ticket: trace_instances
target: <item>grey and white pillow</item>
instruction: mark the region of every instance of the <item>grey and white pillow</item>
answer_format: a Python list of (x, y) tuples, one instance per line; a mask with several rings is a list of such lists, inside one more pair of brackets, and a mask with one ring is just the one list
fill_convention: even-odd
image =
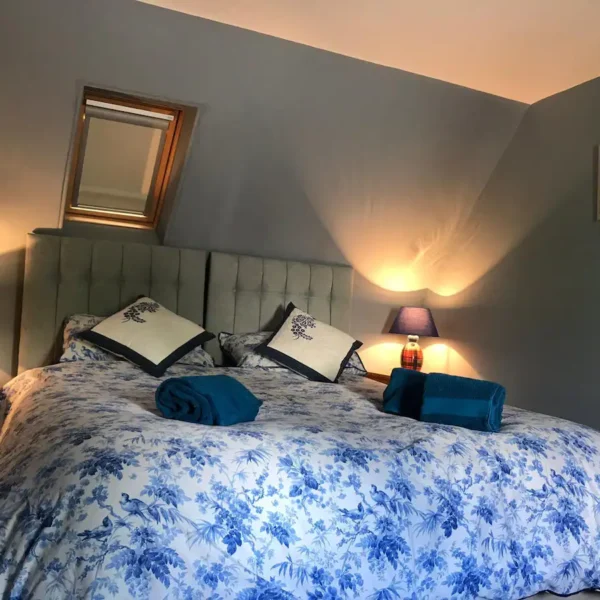
[(284, 322), (272, 336), (256, 347), (256, 352), (314, 381), (337, 382), (343, 371), (353, 354), (363, 343), (330, 325), (317, 320), (309, 314), (295, 307), (290, 302), (286, 310)]
[(211, 368), (215, 367), (214, 360), (210, 354), (200, 346), (198, 346), (185, 355), (177, 361), (177, 364), (201, 367), (206, 368)]
[[(226, 356), (230, 363), (234, 366), (242, 368), (255, 368), (279, 370), (288, 370), (288, 368), (281, 365), (267, 357), (256, 352), (256, 347), (273, 336), (273, 332), (261, 332), (255, 333), (233, 334), (221, 331), (218, 335), (218, 339), (221, 349)], [(345, 367), (342, 375), (366, 376), (367, 371), (357, 353), (354, 351)]]
[(287, 370), (286, 368), (266, 357), (259, 354), (255, 351), (256, 347), (271, 337), (274, 332), (265, 332), (238, 334), (233, 334), (225, 332), (219, 332), (218, 338), (221, 349), (230, 363), (234, 366), (242, 368), (256, 368), (282, 370)]
[(58, 362), (93, 361), (115, 361), (119, 359), (116, 356), (91, 343), (80, 338), (81, 333), (90, 329), (97, 325), (104, 320), (102, 317), (86, 314), (75, 314), (66, 319), (63, 332), (63, 352)]
[(105, 319), (90, 330), (80, 333), (81, 338), (132, 362), (150, 374), (159, 377), (163, 375), (167, 368), (208, 340), (215, 336), (198, 325), (170, 311), (151, 298), (142, 297), (122, 310)]
[(356, 351), (352, 353), (352, 354), (343, 371), (342, 376), (353, 375), (363, 377), (367, 376), (367, 371), (360, 357)]

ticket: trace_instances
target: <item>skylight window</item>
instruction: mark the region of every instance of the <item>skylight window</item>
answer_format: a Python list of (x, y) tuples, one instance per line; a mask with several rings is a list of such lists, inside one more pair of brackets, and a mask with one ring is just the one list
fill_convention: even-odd
[(73, 154), (65, 215), (66, 219), (153, 229), (157, 223), (166, 192), (169, 186), (173, 164), (177, 150), (185, 109), (125, 95), (85, 88)]

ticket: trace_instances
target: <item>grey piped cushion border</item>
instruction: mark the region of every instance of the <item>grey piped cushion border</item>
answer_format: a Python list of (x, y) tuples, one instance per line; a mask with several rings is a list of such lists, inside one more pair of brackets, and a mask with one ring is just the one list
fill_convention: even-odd
[[(212, 252), (210, 256), (205, 328), (216, 334), (222, 331), (233, 333), (243, 333), (274, 330), (281, 324), (286, 306), (291, 302), (317, 319), (349, 333), (352, 296), (353, 271), (351, 267), (271, 259), (224, 253)], [(218, 364), (222, 364), (223, 357), (217, 341), (213, 340), (205, 346)]]
[(170, 310), (198, 324), (203, 324), (207, 252), (150, 245), (63, 237), (30, 233), (27, 238), (19, 353), (19, 372), (56, 362), (60, 349), (60, 333), (65, 317), (79, 312), (108, 317), (141, 295), (150, 296)]

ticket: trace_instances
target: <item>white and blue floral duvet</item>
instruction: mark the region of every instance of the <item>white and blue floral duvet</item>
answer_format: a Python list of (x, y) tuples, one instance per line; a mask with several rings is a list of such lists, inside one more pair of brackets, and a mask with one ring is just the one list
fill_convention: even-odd
[[(4, 388), (11, 406), (0, 437), (0, 592), (3, 598), (141, 598), (273, 600), (297, 598), (317, 600), (349, 598), (398, 599), (476, 598), (517, 599), (548, 589), (565, 594), (600, 585), (600, 433), (572, 423), (507, 407), (501, 433), (487, 434), (415, 422), (381, 413), (382, 385), (360, 378), (346, 379), (341, 385), (314, 383), (280, 371), (227, 370), (265, 401), (256, 422), (225, 428), (198, 426), (161, 419), (155, 408), (154, 391), (159, 381), (124, 362), (76, 362), (25, 372)], [(212, 373), (216, 370), (173, 367), (169, 374)]]

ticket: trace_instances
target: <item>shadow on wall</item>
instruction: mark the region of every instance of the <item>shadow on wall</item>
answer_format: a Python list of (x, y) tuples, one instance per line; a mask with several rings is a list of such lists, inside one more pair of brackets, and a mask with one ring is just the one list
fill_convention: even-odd
[(0, 313), (1, 317), (0, 322), (0, 384), (7, 382), (16, 371), (18, 360), (18, 335), (20, 327), (20, 317), (21, 295), (24, 266), (25, 250), (21, 249), (0, 254)]
[(206, 248), (213, 250), (293, 260), (317, 261), (348, 264), (347, 258), (317, 215), (304, 183), (297, 173), (296, 166), (287, 154), (282, 132), (261, 118), (262, 113), (250, 104), (240, 115), (230, 115), (229, 120), (215, 123), (210, 120), (217, 117), (209, 112), (197, 148), (193, 148), (180, 197), (172, 217), (167, 226), (164, 241), (166, 245)]
[[(484, 377), (498, 381), (507, 387), (509, 404), (600, 426), (600, 419), (594, 402), (599, 384), (597, 363), (598, 359), (600, 284), (594, 271), (600, 263), (600, 237), (597, 225), (589, 219), (589, 203), (581, 202), (578, 210), (572, 203), (574, 196), (570, 194), (538, 226), (529, 236), (497, 265), (471, 286), (451, 297), (429, 295), (427, 302), (433, 310), (440, 329), (461, 342), (464, 356)], [(589, 192), (582, 189), (580, 197), (589, 197)]]
[[(594, 148), (600, 140), (600, 114), (597, 107), (600, 96), (600, 77), (531, 106), (515, 137), (478, 202), (476, 213), (481, 216), (484, 227), (470, 253), (477, 266), (479, 250), (508, 246), (502, 237), (513, 229), (519, 233), (520, 243), (511, 242), (511, 251), (491, 268), (486, 264), (485, 274), (457, 294), (444, 298), (431, 293), (426, 299), (444, 331), (464, 343), (466, 359), (484, 376), (507, 385), (508, 403), (600, 427), (600, 413), (596, 399), (600, 385), (598, 354), (600, 335), (600, 224), (594, 218), (595, 186)], [(443, 274), (449, 284), (469, 263), (470, 255), (455, 255), (445, 266)]]
[(159, 241), (156, 231), (152, 230), (136, 229), (124, 227), (112, 226), (65, 220), (62, 228), (36, 228), (32, 232), (48, 235), (52, 235), (66, 237), (79, 237), (91, 239), (101, 239), (120, 242), (125, 242), (140, 243), (158, 245)]
[(460, 243), (448, 248), (449, 252), (440, 265), (435, 282), (429, 288), (438, 295), (453, 295), (467, 288), (489, 272), (524, 241), (567, 200), (580, 201), (578, 208), (572, 205), (571, 209), (581, 217), (580, 226), (592, 223), (593, 172), (592, 165), (593, 147), (599, 141), (597, 117), (597, 99), (600, 88), (599, 78), (545, 100), (529, 108), (511, 142), (506, 149), (465, 224), (465, 229), (456, 236)]
[[(232, 203), (224, 220), (222, 234), (214, 238), (211, 249), (231, 237), (230, 231), (237, 232), (236, 239), (224, 242), (247, 248), (249, 253), (256, 252), (256, 231), (261, 232), (261, 253), (266, 256), (347, 264), (347, 258), (327, 228), (323, 227), (302, 183), (291, 164), (273, 151), (273, 146), (257, 151), (253, 157), (245, 157), (240, 175), (239, 188), (230, 198)], [(270, 215), (272, 225), (265, 224), (264, 214)]]

